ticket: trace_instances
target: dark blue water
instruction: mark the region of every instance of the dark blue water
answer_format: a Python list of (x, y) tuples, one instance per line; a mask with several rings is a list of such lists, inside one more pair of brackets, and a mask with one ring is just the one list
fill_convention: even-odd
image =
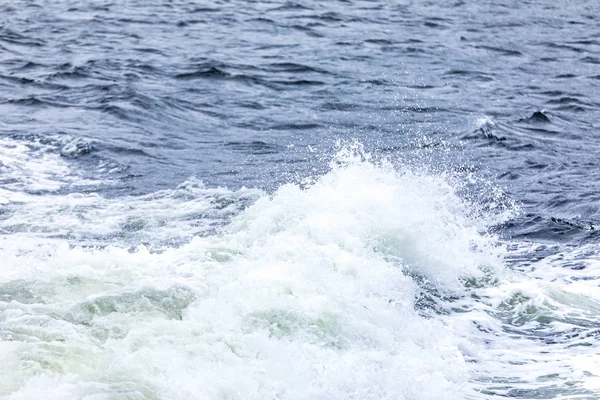
[[(309, 146), (319, 154), (327, 152), (335, 138), (359, 138), (373, 151), (393, 154), (413, 151), (420, 145), (410, 138), (424, 136), (431, 147), (443, 141), (457, 147), (525, 206), (527, 214), (510, 228), (515, 234), (554, 240), (591, 240), (597, 236), (589, 228), (599, 221), (597, 134), (599, 117), (600, 43), (599, 5), (594, 2), (433, 2), (218, 2), (208, 5), (185, 2), (61, 2), (57, 4), (27, 1), (6, 3), (1, 6), (0, 51), (1, 134), (26, 141), (58, 134), (86, 140), (85, 152), (74, 156), (79, 167), (94, 177), (99, 159), (118, 164), (123, 191), (146, 192), (167, 188), (193, 175), (212, 185), (263, 187), (272, 189), (296, 175), (307, 176), (318, 161), (307, 150)], [(477, 126), (476, 119), (488, 116), (495, 123)]]
[[(59, 223), (64, 208), (57, 209), (55, 221), (39, 210), (49, 210), (55, 200), (29, 207), (29, 196), (48, 199), (95, 195), (119, 205), (120, 199), (140, 198), (147, 202), (181, 197), (163, 192), (175, 190), (181, 183), (202, 181), (207, 188), (226, 188), (239, 194), (223, 199), (220, 194), (201, 194), (215, 209), (185, 215), (186, 235), (208, 235), (254, 201), (255, 195), (235, 191), (245, 187), (273, 193), (284, 183), (296, 183), (325, 174), (339, 144), (358, 140), (373, 159), (387, 158), (399, 168), (404, 165), (450, 175), (465, 182), (457, 192), (484, 209), (496, 201), (501, 209), (518, 208), (518, 212), (487, 227), (487, 231), (517, 245), (505, 264), (525, 273), (534, 273), (536, 263), (544, 259), (557, 270), (589, 270), (600, 236), (600, 3), (595, 1), (353, 1), (124, 1), (32, 1), (7, 1), (0, 4), (0, 184), (0, 218), (3, 237), (33, 233), (66, 240), (72, 247), (83, 237), (101, 246), (136, 231), (127, 245), (161, 242), (147, 226), (167, 226), (169, 222), (139, 222), (139, 216), (127, 217), (119, 232), (78, 232)], [(477, 392), (521, 398), (557, 398), (570, 395), (568, 386), (552, 382), (551, 390), (511, 389)], [(597, 339), (596, 316), (584, 323), (570, 321)], [(69, 208), (84, 224), (101, 217)], [(540, 329), (520, 333), (542, 340)], [(189, 236), (172, 242), (177, 245), (189, 241)], [(199, 195), (190, 188), (189, 200)], [(592, 280), (596, 272), (579, 280)], [(520, 252), (531, 243), (535, 248)]]

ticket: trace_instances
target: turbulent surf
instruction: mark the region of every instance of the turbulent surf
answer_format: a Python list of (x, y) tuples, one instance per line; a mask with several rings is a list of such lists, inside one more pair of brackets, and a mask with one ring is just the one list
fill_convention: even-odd
[(508, 2), (346, 1), (342, 2), (226, 1), (203, 6), (191, 1), (78, 1), (45, 3), (35, 0), (0, 3), (0, 400), (379, 399), (400, 400), (591, 399), (600, 398), (600, 294), (598, 125), (600, 106), (595, 95), (599, 80), (598, 5), (591, 2)]

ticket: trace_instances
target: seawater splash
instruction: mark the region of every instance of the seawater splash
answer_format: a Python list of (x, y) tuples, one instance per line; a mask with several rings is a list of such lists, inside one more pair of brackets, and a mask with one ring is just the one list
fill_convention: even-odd
[[(491, 399), (500, 397), (592, 399), (599, 390), (600, 369), (592, 351), (600, 317), (593, 249), (581, 248), (581, 255), (557, 250), (533, 264), (531, 255), (523, 255), (524, 265), (516, 261), (520, 252), (549, 252), (540, 246), (504, 242), (487, 231), (511, 208), (482, 206), (465, 198), (460, 174), (440, 174), (371, 157), (357, 142), (341, 145), (326, 174), (297, 184), (286, 184), (270, 195), (254, 189), (211, 189), (192, 179), (176, 188), (147, 195), (106, 199), (96, 194), (34, 195), (13, 189), (0, 227), (12, 233), (0, 239), (3, 267), (0, 273), (0, 396), (5, 399), (55, 398), (150, 399), (224, 398), (338, 399)], [(573, 273), (564, 269), (566, 254), (572, 254)], [(489, 198), (501, 204), (503, 193), (493, 191)], [(92, 237), (103, 246), (90, 247)], [(149, 243), (131, 247), (136, 240)]]
[[(465, 183), (458, 174), (441, 174), (373, 158), (357, 142), (341, 145), (326, 174), (297, 184), (286, 184), (270, 195), (255, 189), (210, 189), (193, 178), (172, 190), (108, 200), (96, 194), (35, 195), (12, 188), (0, 228), (12, 232), (0, 238), (3, 266), (0, 275), (0, 398), (99, 399), (268, 399), (453, 399), (536, 398), (593, 399), (600, 390), (600, 368), (593, 351), (600, 311), (592, 249), (580, 248), (581, 254), (520, 243), (506, 243), (488, 232), (489, 227), (511, 214), (501, 192), (493, 190), (489, 198), (502, 206), (490, 207), (472, 203), (464, 194)], [(520, 252), (550, 253), (533, 264), (530, 254), (519, 258)], [(565, 272), (564, 263), (570, 253), (575, 272)], [(131, 247), (136, 240), (149, 244)]]
[[(21, 234), (19, 246), (11, 246), (11, 236), (3, 236), (1, 250), (5, 266), (0, 275), (0, 355), (0, 395), (5, 399), (64, 399), (83, 398), (106, 399), (308, 399), (461, 399), (472, 390), (468, 384), (473, 375), (469, 339), (457, 336), (436, 313), (423, 316), (416, 301), (424, 290), (433, 290), (443, 304), (445, 297), (461, 298), (467, 295), (469, 282), (488, 279), (502, 270), (502, 254), (493, 237), (480, 230), (481, 222), (473, 220), (468, 207), (445, 178), (392, 168), (391, 164), (372, 161), (357, 147), (344, 147), (333, 161), (330, 172), (308, 184), (282, 186), (272, 196), (264, 195), (240, 213), (219, 234), (193, 238), (188, 244), (154, 253), (142, 245), (133, 251), (123, 247), (86, 248), (70, 245), (65, 239), (47, 239), (35, 234)], [(167, 200), (177, 196), (158, 196), (163, 208), (172, 210)]]

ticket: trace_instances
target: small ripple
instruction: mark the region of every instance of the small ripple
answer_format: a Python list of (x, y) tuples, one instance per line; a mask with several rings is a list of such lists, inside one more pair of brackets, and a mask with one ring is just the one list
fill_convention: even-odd
[(287, 2), (286, 4), (273, 8), (267, 10), (267, 12), (280, 11), (305, 11), (303, 10), (309, 11), (313, 9), (302, 4), (294, 2)]
[(40, 47), (45, 45), (47, 41), (37, 38), (33, 38), (22, 35), (14, 31), (4, 28), (0, 28), (0, 41), (8, 43), (26, 46), (36, 47)]
[(64, 85), (48, 82), (32, 79), (24, 77), (4, 75), (0, 75), (0, 79), (13, 84), (27, 86), (31, 86), (48, 89), (59, 90), (67, 89), (68, 87)]
[(245, 152), (256, 155), (267, 154), (274, 154), (279, 152), (282, 150), (279, 146), (261, 141), (242, 142), (238, 141), (234, 141), (232, 142), (228, 142), (224, 144), (225, 147), (230, 148), (237, 151)]
[(297, 123), (286, 123), (288, 124), (274, 125), (271, 126), (267, 129), (276, 130), (286, 131), (289, 130), (310, 130), (315, 129), (320, 127), (320, 125), (318, 124), (307, 123), (303, 124)]
[(320, 38), (324, 37), (324, 35), (312, 29), (308, 26), (302, 25), (297, 25), (297, 24), (290, 27), (292, 28), (299, 31), (303, 32), (307, 35), (313, 37)]
[(208, 7), (197, 7), (190, 12), (193, 13), (209, 13), (218, 12), (222, 10), (218, 8)]
[(203, 78), (223, 78), (232, 76), (232, 75), (214, 66), (207, 66), (209, 67), (199, 69), (195, 71), (186, 73), (182, 73), (175, 75), (175, 78), (185, 80)]
[(530, 117), (520, 119), (516, 122), (525, 123), (549, 123), (551, 122), (545, 110), (539, 110), (534, 112), (529, 116)]
[(580, 62), (592, 64), (596, 64), (594, 65), (600, 64), (600, 58), (588, 56), (581, 59), (580, 58)]
[(258, 110), (263, 110), (267, 108), (267, 107), (255, 101), (241, 101), (236, 103), (237, 106), (249, 109)]
[(480, 45), (475, 47), (475, 48), (487, 50), (502, 54), (502, 55), (511, 56), (521, 56), (523, 55), (520, 51), (512, 49), (509, 49), (498, 47), (484, 45)]
[(325, 102), (318, 107), (316, 108), (323, 110), (349, 111), (353, 110), (358, 108), (358, 105), (354, 103), (334, 102)]
[(467, 70), (455, 69), (451, 69), (444, 74), (447, 76), (463, 76), (468, 77), (473, 80), (481, 82), (490, 82), (494, 80), (493, 78), (483, 72)]
[(286, 62), (282, 63), (274, 63), (268, 64), (266, 69), (271, 72), (278, 72), (301, 73), (309, 73), (311, 72), (323, 74), (329, 74), (329, 72), (325, 70), (318, 68), (301, 64)]
[(302, 79), (300, 80), (295, 80), (283, 81), (285, 80), (269, 81), (269, 82), (277, 85), (290, 86), (315, 86), (325, 85), (325, 82), (313, 80)]
[(366, 39), (365, 42), (368, 43), (380, 45), (391, 45), (394, 43), (390, 40), (386, 39)]
[(600, 46), (600, 41), (595, 39), (586, 39), (582, 40), (579, 40), (571, 42), (567, 42), (571, 44), (592, 45), (599, 46)]
[(564, 50), (568, 50), (579, 53), (585, 52), (585, 50), (579, 47), (563, 44), (554, 43), (550, 42), (545, 42), (541, 45), (554, 49)]
[(562, 74), (554, 76), (556, 77), (554, 78), (558, 79), (570, 79), (577, 78), (577, 75), (573, 74)]
[(547, 101), (546, 103), (549, 104), (582, 104), (582, 103), (579, 99), (575, 97), (564, 96), (557, 99), (552, 99)]

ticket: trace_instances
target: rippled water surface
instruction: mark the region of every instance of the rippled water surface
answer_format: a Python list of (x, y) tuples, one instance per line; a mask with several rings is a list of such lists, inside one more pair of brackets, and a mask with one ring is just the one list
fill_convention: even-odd
[(596, 399), (600, 397), (600, 247), (600, 3), (593, 1), (263, 1), (16, 1), (0, 3), (0, 361), (0, 398), (5, 399), (547, 399)]

